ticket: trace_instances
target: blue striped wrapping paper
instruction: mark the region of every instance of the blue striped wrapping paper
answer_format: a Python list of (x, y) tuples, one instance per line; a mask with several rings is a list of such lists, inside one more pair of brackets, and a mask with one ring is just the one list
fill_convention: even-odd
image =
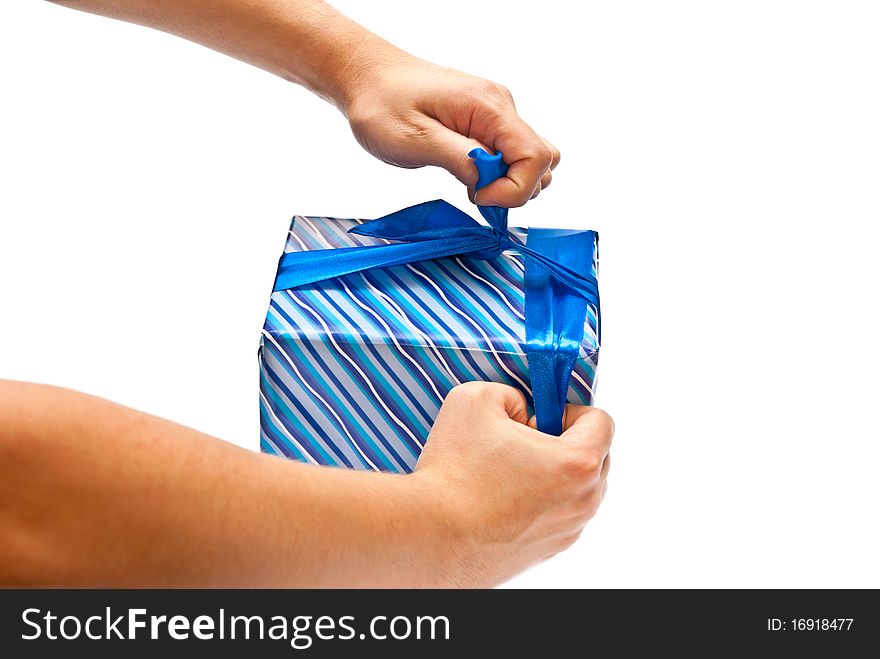
[[(312, 463), (368, 470), (409, 472), (413, 469), (446, 393), (460, 382), (491, 381), (508, 384), (524, 392), (531, 407), (528, 367), (524, 351), (523, 256), (510, 251), (490, 261), (457, 257), (371, 270), (272, 294), (259, 348), (260, 382), (261, 449), (265, 452)], [(346, 233), (364, 220), (294, 216), (284, 252), (383, 244), (389, 241)], [(568, 403), (591, 404), (598, 354), (596, 309), (588, 307), (584, 337), (568, 390)], [(525, 243), (526, 229), (510, 229), (513, 240)], [(594, 244), (592, 268), (596, 276), (599, 249)]]

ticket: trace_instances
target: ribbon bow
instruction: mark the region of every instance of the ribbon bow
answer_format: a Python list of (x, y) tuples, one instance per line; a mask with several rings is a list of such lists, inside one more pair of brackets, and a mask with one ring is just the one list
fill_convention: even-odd
[[(599, 298), (597, 282), (591, 273), (595, 233), (591, 231), (569, 231), (549, 229), (530, 229), (526, 246), (512, 240), (508, 231), (508, 212), (507, 208), (478, 206), (488, 225), (482, 225), (467, 214), (443, 200), (435, 200), (409, 207), (350, 229), (351, 233), (394, 241), (390, 244), (285, 253), (280, 260), (274, 291), (292, 289), (328, 279), (367, 270), (455, 256), (486, 260), (497, 258), (505, 250), (516, 250), (525, 256), (526, 268), (524, 276), (525, 300), (526, 350), (539, 431), (558, 435), (562, 432), (561, 422), (570, 376), (582, 342), (587, 303), (594, 306), (599, 318)], [(468, 155), (474, 159), (479, 175), (476, 190), (507, 174), (507, 167), (500, 152), (493, 156), (481, 149), (474, 149)]]

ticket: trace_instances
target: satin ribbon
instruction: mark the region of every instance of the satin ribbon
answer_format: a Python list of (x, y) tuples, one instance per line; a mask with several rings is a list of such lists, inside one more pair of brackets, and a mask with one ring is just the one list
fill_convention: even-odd
[[(573, 231), (533, 228), (528, 231), (526, 246), (512, 240), (508, 232), (508, 209), (499, 207), (477, 206), (489, 226), (482, 225), (464, 212), (442, 200), (434, 200), (410, 207), (355, 227), (350, 233), (396, 241), (390, 244), (285, 253), (280, 260), (274, 291), (292, 289), (328, 279), (373, 269), (455, 256), (486, 260), (497, 258), (506, 249), (524, 254), (526, 267), (524, 275), (526, 350), (538, 429), (558, 436), (562, 431), (562, 418), (570, 377), (580, 349), (588, 305), (593, 305), (599, 319), (599, 299), (597, 281), (591, 274), (595, 233), (591, 231)], [(493, 156), (481, 149), (474, 149), (469, 154), (478, 169), (478, 190), (506, 174), (507, 168), (500, 152)]]

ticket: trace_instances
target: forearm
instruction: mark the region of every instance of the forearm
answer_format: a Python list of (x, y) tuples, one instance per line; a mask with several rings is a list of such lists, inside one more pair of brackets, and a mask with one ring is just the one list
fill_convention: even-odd
[(401, 51), (344, 16), (321, 0), (52, 0), (58, 4), (154, 28), (183, 37), (257, 66), (306, 87), (344, 110), (353, 85), (378, 64), (404, 55)]
[(443, 515), (417, 477), (373, 474), (319, 468), (253, 453), (186, 428), (96, 398), (61, 389), (0, 381), (0, 584), (108, 586), (351, 586), (446, 585), (451, 551)]
[[(549, 185), (560, 156), (558, 149), (534, 132), (518, 115), (509, 91), (495, 83), (426, 62), (402, 51), (318, 0), (53, 0), (64, 5), (156, 28), (191, 40), (253, 64), (302, 85), (335, 104), (348, 118), (355, 136), (363, 147), (384, 162), (403, 167), (439, 166), (445, 168), (471, 189), (472, 199), (482, 205), (510, 207), (522, 205)], [(476, 171), (468, 154), (474, 147), (502, 152), (509, 167), (505, 175), (475, 193)]]

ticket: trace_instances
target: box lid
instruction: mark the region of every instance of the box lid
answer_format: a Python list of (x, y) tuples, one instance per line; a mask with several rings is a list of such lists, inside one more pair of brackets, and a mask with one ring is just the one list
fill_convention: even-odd
[[(498, 258), (490, 261), (456, 257), (378, 269), (331, 279), (292, 290), (273, 292), (264, 330), (270, 334), (320, 342), (331, 340), (344, 342), (406, 345), (433, 349), (477, 351), (523, 355), (525, 341), (523, 280), (524, 258), (514, 251), (507, 251)], [(294, 216), (284, 252), (388, 244), (387, 240), (349, 234), (348, 230), (366, 220), (303, 216)], [(583, 356), (598, 352), (596, 309), (589, 307), (581, 350)], [(525, 242), (528, 229), (514, 228), (510, 230), (513, 241)], [(595, 276), (598, 263), (595, 248), (590, 266)]]

